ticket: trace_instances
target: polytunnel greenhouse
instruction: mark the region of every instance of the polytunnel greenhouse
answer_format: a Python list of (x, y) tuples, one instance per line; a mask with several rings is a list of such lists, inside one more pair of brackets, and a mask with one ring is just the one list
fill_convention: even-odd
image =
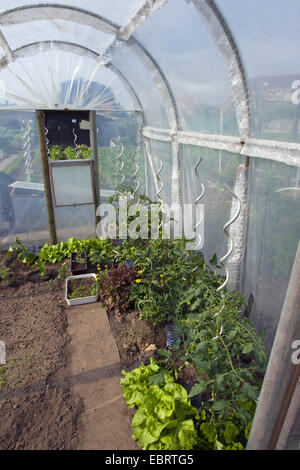
[(59, 0), (42, 3), (25, 0), (0, 0), (0, 427), (0, 449), (239, 450), (291, 450), (300, 448), (300, 139), (299, 0), (263, 0)]

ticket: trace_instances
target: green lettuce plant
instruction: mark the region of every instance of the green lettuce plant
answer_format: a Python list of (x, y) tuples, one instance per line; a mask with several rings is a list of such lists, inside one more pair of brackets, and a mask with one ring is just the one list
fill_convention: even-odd
[(146, 450), (190, 450), (196, 448), (198, 443), (198, 435), (195, 424), (199, 417), (197, 409), (192, 406), (189, 400), (186, 390), (179, 384), (174, 382), (174, 378), (170, 372), (162, 368), (152, 357), (149, 366), (142, 365), (131, 372), (122, 371), (124, 377), (120, 382), (123, 387), (123, 391), (126, 402), (131, 409), (137, 405), (138, 409), (132, 421), (132, 426), (134, 431), (133, 439), (137, 441), (142, 448)]

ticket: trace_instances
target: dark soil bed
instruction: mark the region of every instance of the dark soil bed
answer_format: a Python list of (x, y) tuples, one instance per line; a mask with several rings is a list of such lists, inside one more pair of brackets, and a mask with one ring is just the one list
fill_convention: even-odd
[(0, 449), (75, 449), (78, 438), (80, 425), (81, 402), (67, 388), (59, 389), (48, 385), (48, 378), (56, 371), (65, 366), (65, 350), (69, 340), (66, 331), (66, 317), (64, 311), (63, 282), (57, 278), (57, 268), (49, 266), (45, 277), (41, 278), (38, 270), (27, 267), (16, 259), (7, 260), (5, 254), (0, 254), (0, 271), (8, 267), (12, 273), (7, 281), (0, 281), (0, 338), (6, 344), (6, 366), (0, 366), (0, 442)]
[[(59, 269), (57, 265), (47, 265), (45, 277), (41, 277), (39, 269), (28, 267), (15, 258), (7, 259), (6, 253), (0, 253), (0, 271), (7, 268), (11, 273), (8, 280), (0, 280), (0, 338), (6, 344), (6, 365), (0, 367), (0, 449), (28, 449), (33, 450), (76, 449), (82, 430), (81, 418), (83, 409), (81, 401), (66, 385), (62, 388), (54, 384), (50, 377), (66, 366), (67, 349), (70, 339), (67, 333), (67, 318), (65, 310), (66, 303), (64, 297), (65, 281), (58, 278)], [(108, 312), (109, 322), (118, 347), (122, 367), (127, 370), (139, 366), (141, 362), (148, 363), (151, 356), (158, 357), (157, 348), (166, 348), (165, 326), (153, 327), (150, 322), (139, 319), (139, 312), (132, 311), (120, 316), (112, 312)], [(64, 260), (69, 268), (70, 264), (69, 260)]]
[(158, 357), (157, 349), (162, 348), (166, 348), (166, 344), (165, 329), (163, 325), (159, 327), (153, 327), (151, 323), (145, 320), (139, 320), (139, 312), (135, 311), (131, 311), (120, 316), (113, 312), (108, 312), (108, 316), (111, 328), (115, 338), (119, 352), (122, 366), (127, 370), (130, 370), (140, 365), (141, 362), (148, 363), (151, 356)]

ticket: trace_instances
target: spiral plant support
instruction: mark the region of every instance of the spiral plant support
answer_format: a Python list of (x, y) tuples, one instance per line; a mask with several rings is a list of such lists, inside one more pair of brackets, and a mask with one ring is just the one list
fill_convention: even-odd
[(223, 230), (225, 234), (229, 241), (229, 248), (226, 254), (220, 259), (220, 263), (223, 268), (224, 268), (225, 272), (226, 275), (225, 280), (222, 285), (217, 288), (217, 292), (221, 292), (226, 286), (229, 280), (229, 271), (226, 265), (225, 266), (225, 261), (228, 259), (232, 252), (234, 247), (234, 243), (232, 238), (227, 229), (235, 222), (239, 215), (241, 210), (241, 200), (237, 193), (236, 193), (225, 183), (224, 182), (224, 186), (226, 190), (230, 193), (233, 198), (237, 200), (237, 206), (238, 204), (237, 210), (233, 217), (224, 225)]
[[(133, 178), (136, 184), (135, 188), (133, 190), (133, 194), (134, 198), (135, 198), (138, 192), (140, 185), (139, 181), (137, 177), (139, 170), (139, 166), (135, 159), (136, 154), (137, 152), (137, 148), (135, 148), (132, 154), (132, 160), (134, 165), (135, 163), (135, 170), (133, 174)], [(140, 201), (140, 196), (138, 193), (138, 199), (135, 207), (136, 209), (139, 207)]]
[(44, 127), (45, 133), (45, 138), (47, 150), (48, 159), (50, 159), (50, 155), (49, 140), (47, 136), (49, 132), (48, 128), (46, 126)]
[(73, 127), (72, 132), (74, 136), (74, 143), (76, 155), (76, 158), (79, 159), (80, 157), (78, 153), (78, 149), (79, 145), (78, 147), (77, 142), (78, 137), (75, 132), (75, 130)]
[(31, 125), (32, 121), (27, 121), (27, 126), (23, 120), (22, 123), (23, 139), (23, 144), (25, 163), (25, 179), (26, 183), (31, 181), (32, 169), (32, 163), (31, 142)]
[(119, 135), (114, 143), (117, 151), (117, 155), (116, 159), (117, 161), (115, 169), (115, 173), (116, 183), (118, 180), (118, 175), (120, 172), (121, 176), (120, 186), (122, 186), (125, 180), (125, 175), (123, 170), (124, 168), (124, 162), (123, 157), (124, 151), (124, 147), (120, 141), (120, 137)]
[[(203, 158), (201, 156), (194, 167), (194, 172), (199, 181), (201, 187), (201, 191), (200, 195), (196, 198), (195, 203), (194, 202), (196, 208), (197, 205), (205, 194), (205, 188), (203, 183), (200, 179), (199, 175), (198, 174), (198, 167), (200, 163), (201, 163)], [(201, 213), (200, 219), (196, 222), (193, 228), (193, 232), (195, 233), (197, 240), (198, 238), (197, 244), (195, 248), (196, 249), (198, 248), (201, 242), (201, 236), (197, 233), (197, 229), (202, 222), (203, 220), (203, 213)]]

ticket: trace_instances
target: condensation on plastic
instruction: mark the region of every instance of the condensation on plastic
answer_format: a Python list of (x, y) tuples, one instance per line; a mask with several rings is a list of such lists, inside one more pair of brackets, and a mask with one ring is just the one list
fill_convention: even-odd
[[(223, 187), (223, 182), (227, 183), (233, 189), (235, 181), (237, 169), (240, 163), (240, 159), (239, 155), (210, 149), (184, 145), (182, 149), (183, 191), (183, 204), (194, 204), (201, 191), (199, 180), (203, 183), (205, 189), (205, 193), (200, 202), (204, 205), (204, 245), (202, 250), (208, 260), (216, 253), (219, 260), (227, 251), (227, 239), (223, 231), (223, 226), (230, 218), (230, 214), (232, 203), (232, 198)], [(202, 156), (202, 161), (198, 166), (197, 170), (198, 178), (195, 173), (194, 168), (197, 162)]]
[(253, 292), (255, 301), (252, 307), (250, 317), (259, 330), (266, 329), (267, 336), (266, 341), (268, 348), (271, 348), (282, 308), (289, 279), (299, 241), (300, 225), (300, 180), (299, 168), (261, 159), (251, 159), (250, 174), (250, 203), (248, 221), (247, 249), (245, 260), (243, 290), (247, 300)]
[(33, 46), (33, 56), (21, 58), (0, 71), (0, 81), (5, 84), (4, 91), (1, 97), (0, 108), (5, 109), (45, 109), (49, 108), (56, 109), (80, 109), (125, 110), (134, 110), (132, 100), (117, 76), (110, 70), (101, 66), (92, 58), (85, 56), (79, 56), (71, 51), (63, 51), (54, 43), (50, 43)]
[(180, 127), (185, 130), (238, 135), (238, 130), (231, 97), (231, 87), (225, 66), (214, 43), (194, 5), (177, 0), (171, 0), (162, 8), (153, 13), (140, 27), (134, 35), (153, 57), (166, 77), (173, 92), (177, 107)]
[[(39, 245), (49, 240), (49, 232), (47, 212), (43, 188), (43, 182), (35, 113), (2, 111), (0, 115), (0, 126), (2, 136), (0, 150), (0, 249), (6, 249), (14, 242), (17, 237), (28, 246)], [(30, 122), (30, 150), (32, 162), (30, 184), (26, 182), (25, 152), (22, 145), (23, 135), (23, 130), (27, 128)], [(24, 189), (18, 188), (12, 193), (14, 182), (19, 182), (19, 186), (24, 188), (28, 196), (24, 196)]]
[(237, 47), (231, 34), (226, 24), (215, 9), (214, 4), (204, 0), (194, 0), (194, 4), (206, 21), (208, 28), (224, 60), (226, 65), (232, 88), (232, 94), (240, 135), (243, 139), (251, 135), (251, 118), (249, 97), (245, 73)]

